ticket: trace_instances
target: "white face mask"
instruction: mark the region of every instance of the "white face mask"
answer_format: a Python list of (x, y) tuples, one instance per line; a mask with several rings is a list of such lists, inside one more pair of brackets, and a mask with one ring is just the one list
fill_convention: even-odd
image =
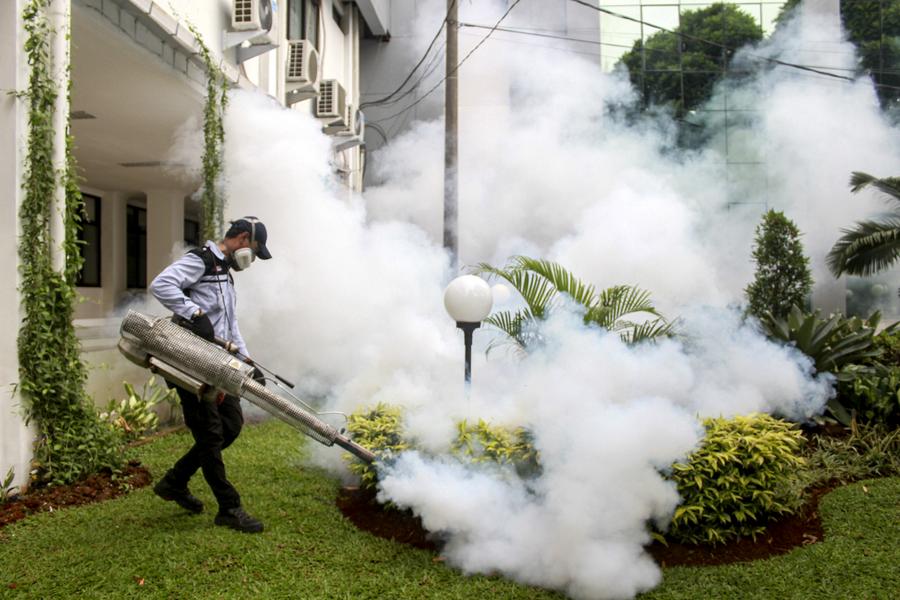
[(232, 253), (234, 269), (241, 271), (249, 268), (256, 257), (255, 254), (251, 248), (239, 248)]

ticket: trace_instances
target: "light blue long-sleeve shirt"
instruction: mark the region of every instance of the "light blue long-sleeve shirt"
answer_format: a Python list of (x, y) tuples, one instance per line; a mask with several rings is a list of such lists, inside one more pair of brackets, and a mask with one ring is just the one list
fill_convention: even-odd
[[(228, 270), (225, 268), (210, 275), (204, 275), (206, 269), (203, 259), (195, 254), (187, 253), (164, 269), (151, 283), (149, 290), (158, 301), (174, 313), (188, 320), (200, 309), (207, 314), (212, 323), (216, 336), (235, 344), (242, 355), (249, 356), (248, 350), (239, 330), (236, 314), (236, 293)], [(225, 261), (225, 256), (214, 241), (207, 241), (205, 245), (220, 261)]]

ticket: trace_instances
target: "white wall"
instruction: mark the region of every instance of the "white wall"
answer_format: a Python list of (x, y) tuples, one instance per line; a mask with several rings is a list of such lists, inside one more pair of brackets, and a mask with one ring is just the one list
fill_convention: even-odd
[[(0, 253), (8, 259), (0, 262), (0, 478), (4, 477), (10, 467), (15, 468), (15, 483), (20, 484), (27, 480), (31, 451), (32, 435), (19, 414), (19, 396), (11, 393), (12, 387), (18, 380), (17, 335), (21, 318), (18, 289), (19, 284), (18, 261), (10, 259), (17, 254), (18, 228), (18, 208), (21, 201), (21, 165), (23, 157), (25, 122), (25, 103), (4, 93), (0, 95)], [(19, 19), (25, 0), (4, 0), (0, 5), (0, 90), (22, 89), (27, 83), (24, 60), (20, 49), (24, 38)]]

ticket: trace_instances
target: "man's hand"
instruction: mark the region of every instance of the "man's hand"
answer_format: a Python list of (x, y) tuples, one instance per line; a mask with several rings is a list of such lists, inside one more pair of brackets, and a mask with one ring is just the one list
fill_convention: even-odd
[(206, 313), (199, 313), (198, 315), (194, 315), (191, 320), (183, 322), (183, 325), (188, 329), (200, 337), (213, 343), (215, 339), (215, 334), (213, 324)]

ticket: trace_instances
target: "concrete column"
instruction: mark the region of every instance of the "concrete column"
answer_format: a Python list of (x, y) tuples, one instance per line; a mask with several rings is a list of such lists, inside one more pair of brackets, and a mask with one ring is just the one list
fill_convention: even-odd
[(184, 192), (177, 190), (147, 190), (147, 281), (148, 285), (173, 259), (180, 254), (183, 247), (184, 231), (183, 225), (184, 219)]
[(127, 254), (126, 241), (126, 208), (127, 202), (126, 195), (120, 192), (111, 192), (103, 195), (101, 202), (101, 244), (102, 248), (101, 265), (101, 277), (103, 289), (103, 302), (104, 310), (108, 313), (114, 309), (126, 287), (126, 258)]
[[(18, 382), (17, 336), (22, 316), (18, 288), (20, 284), (17, 259), (18, 227), (18, 210), (22, 197), (21, 182), (22, 174), (21, 169), (25, 148), (26, 103), (3, 92), (0, 96), (0, 254), (7, 259), (0, 262), (0, 478), (4, 477), (11, 467), (15, 472), (15, 486), (27, 481), (34, 433), (24, 423), (19, 406), (20, 396), (12, 394), (11, 384)], [(0, 3), (0, 90), (21, 90), (27, 85), (26, 65), (23, 50), (24, 37), (20, 19), (24, 0), (8, 0)]]

